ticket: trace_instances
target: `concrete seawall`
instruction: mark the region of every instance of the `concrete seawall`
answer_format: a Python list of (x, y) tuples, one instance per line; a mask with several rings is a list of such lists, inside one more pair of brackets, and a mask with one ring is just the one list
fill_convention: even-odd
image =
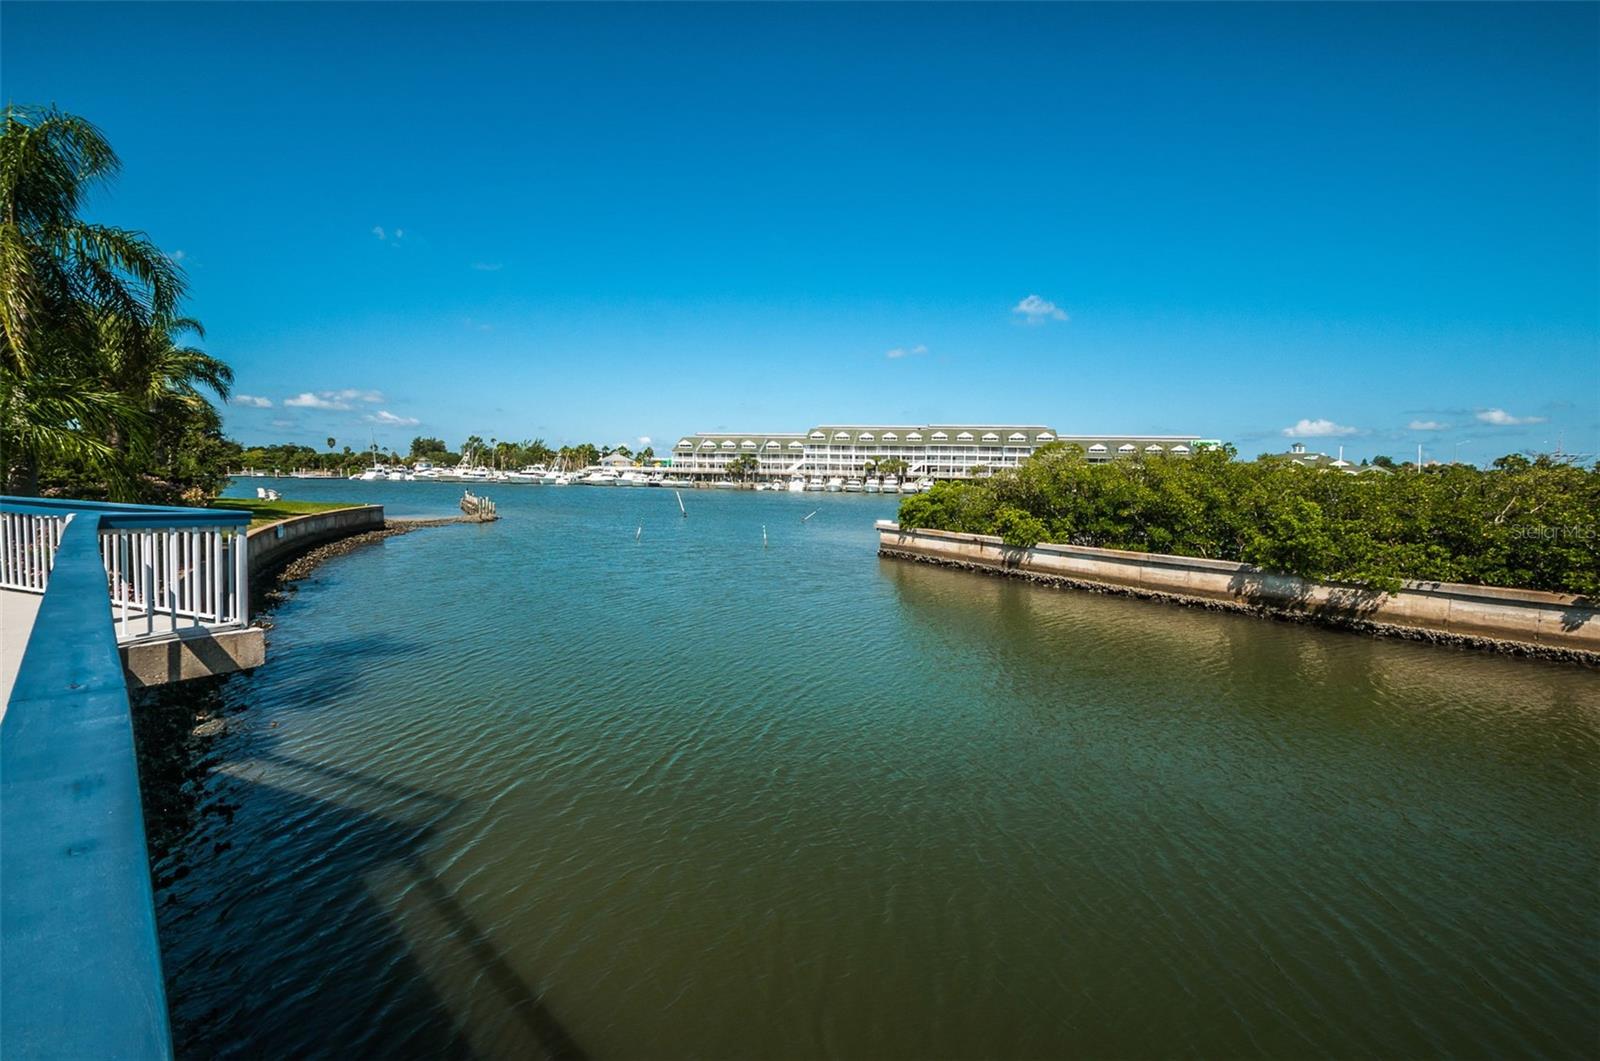
[(1382, 634), (1447, 642), (1600, 666), (1600, 600), (1536, 591), (1436, 582), (1407, 581), (1395, 594), (1275, 574), (1234, 562), (1044, 543), (1027, 550), (1004, 545), (999, 537), (902, 528), (892, 521), (879, 521), (880, 555), (924, 561), (1055, 584), (1314, 622)]
[(257, 528), (249, 531), (249, 569), (252, 577), (281, 565), (307, 549), (324, 542), (384, 528), (385, 518), (382, 505), (364, 505), (295, 517)]

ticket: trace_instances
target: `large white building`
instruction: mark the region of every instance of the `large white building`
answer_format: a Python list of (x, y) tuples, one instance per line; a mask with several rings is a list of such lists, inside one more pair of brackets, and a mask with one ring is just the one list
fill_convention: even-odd
[(1017, 466), (1042, 445), (1059, 441), (1079, 446), (1090, 461), (1103, 461), (1135, 455), (1184, 457), (1201, 447), (1221, 444), (1198, 436), (1061, 435), (1050, 426), (1032, 425), (821, 425), (801, 433), (709, 432), (682, 436), (670, 452), (673, 471), (699, 477), (725, 476), (728, 463), (740, 456), (756, 457), (759, 477), (861, 475), (870, 466), (889, 459), (905, 460), (910, 476), (957, 480)]

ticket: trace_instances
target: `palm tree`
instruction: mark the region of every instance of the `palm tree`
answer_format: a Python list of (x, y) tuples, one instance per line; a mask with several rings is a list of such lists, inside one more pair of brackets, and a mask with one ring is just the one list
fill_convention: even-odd
[[(53, 458), (106, 467), (118, 456), (117, 441), (148, 437), (150, 405), (146, 388), (126, 388), (98, 372), (108, 342), (161, 348), (152, 332), (172, 332), (178, 321), (175, 310), (184, 288), (181, 271), (141, 233), (83, 221), (78, 215), (88, 193), (114, 176), (120, 163), (104, 137), (87, 121), (55, 110), (6, 105), (0, 124), (0, 448), (6, 455), (5, 476), (35, 490), (40, 459)], [(208, 368), (184, 378), (200, 379)]]
[(331, 451), (337, 446), (337, 439), (331, 436), (326, 439), (326, 446)]

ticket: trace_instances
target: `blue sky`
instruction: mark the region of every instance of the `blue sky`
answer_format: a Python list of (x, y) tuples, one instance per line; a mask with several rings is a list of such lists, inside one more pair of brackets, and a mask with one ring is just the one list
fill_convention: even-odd
[(8, 0), (0, 14), (0, 94), (12, 102), (54, 103), (99, 123), (124, 158), (124, 176), (92, 205), (95, 218), (144, 229), (186, 267), (209, 349), (235, 366), (239, 394), (225, 418), (239, 440), (407, 444), (412, 434), (667, 444), (689, 430), (800, 430), (819, 422), (1045, 422), (1064, 432), (1190, 432), (1233, 440), (1247, 456), (1303, 439), (1328, 452), (1414, 454), (1416, 443), (1479, 460), (1524, 447), (1600, 451), (1600, 8), (1594, 5), (1026, 6), (39, 5)]

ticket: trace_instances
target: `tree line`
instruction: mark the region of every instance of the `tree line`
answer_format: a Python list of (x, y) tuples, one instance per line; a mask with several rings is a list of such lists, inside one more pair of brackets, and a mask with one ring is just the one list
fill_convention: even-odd
[(621, 453), (640, 465), (655, 460), (654, 448), (647, 446), (635, 454), (628, 446), (609, 447), (586, 443), (551, 448), (542, 438), (517, 442), (471, 435), (453, 451), (444, 440), (434, 437), (414, 436), (406, 454), (371, 446), (359, 452), (329, 436), (324, 450), (295, 443), (243, 447), (232, 440), (223, 440), (218, 450), (227, 470), (288, 471), (310, 470), (351, 475), (375, 462), (413, 465), (424, 459), (439, 467), (455, 467), (465, 458), (469, 465), (480, 465), (500, 470), (513, 470), (532, 465), (558, 466), (571, 469), (590, 466), (611, 453)]
[(1228, 560), (1312, 579), (1333, 580), (1393, 591), (1406, 579), (1448, 581), (1592, 595), (1600, 593), (1600, 464), (1585, 467), (1550, 456), (1504, 456), (1485, 469), (1459, 463), (1353, 475), (1334, 469), (1309, 469), (1277, 456), (1242, 463), (1229, 446), (1190, 455), (1091, 463), (1077, 446), (1058, 443), (1043, 447), (1017, 469), (975, 481), (938, 483), (928, 492), (901, 500), (898, 520), (905, 527), (997, 535), (1011, 546), (1030, 547), (1040, 541)]

